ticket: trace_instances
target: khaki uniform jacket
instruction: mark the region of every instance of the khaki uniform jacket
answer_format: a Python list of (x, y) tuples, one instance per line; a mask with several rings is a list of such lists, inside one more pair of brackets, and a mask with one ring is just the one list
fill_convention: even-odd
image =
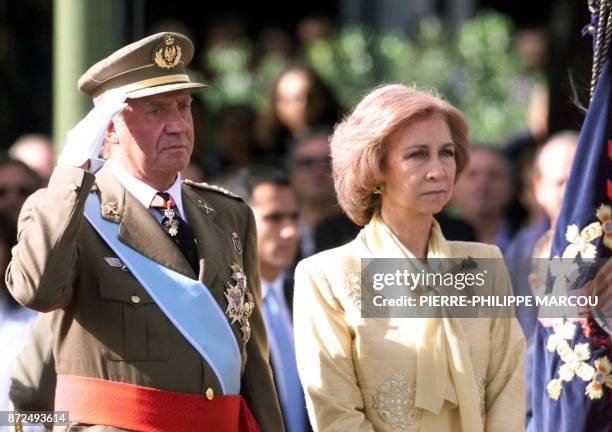
[[(104, 258), (116, 256), (83, 217), (84, 203), (93, 187), (100, 196), (102, 217), (119, 224), (119, 240), (166, 267), (205, 283), (224, 312), (228, 306), (224, 295), (233, 272), (230, 266), (236, 264), (243, 268), (256, 305), (250, 320), (252, 331), (250, 340), (244, 345), (238, 321), (232, 326), (238, 345), (242, 347), (241, 392), (263, 431), (281, 431), (283, 426), (268, 359), (267, 339), (260, 309), (261, 294), (256, 252), (256, 233), (252, 211), (240, 200), (202, 184), (182, 183), (183, 205), (188, 221), (196, 236), (200, 268), (197, 276), (179, 250), (163, 231), (155, 219), (115, 178), (108, 167), (103, 167), (95, 176), (78, 168), (63, 167), (55, 169), (48, 187), (32, 195), (25, 203), (20, 216), (17, 243), (7, 273), (7, 284), (14, 297), (23, 305), (42, 312), (53, 311), (54, 354), (57, 373), (112, 380), (171, 391), (202, 394), (211, 388), (215, 395), (221, 395), (221, 387), (212, 369), (172, 324), (130, 272), (110, 265)], [(242, 247), (236, 247), (232, 238), (234, 232), (241, 238)]]
[[(327, 432), (346, 431), (358, 432), (375, 431), (420, 431), (422, 411), (414, 406), (416, 386), (416, 362), (414, 318), (362, 318), (360, 273), (361, 257), (371, 257), (358, 238), (344, 246), (323, 252), (301, 261), (295, 271), (294, 322), (298, 369), (305, 392), (308, 410), (315, 431)], [(486, 432), (522, 432), (525, 413), (523, 371), (525, 342), (516, 318), (457, 318), (462, 327), (468, 347), (478, 391), (474, 397), (480, 401), (480, 410)], [(497, 247), (477, 243), (448, 241), (452, 257), (493, 258), (503, 260)], [(461, 432), (458, 409), (445, 402), (436, 420), (435, 432)], [(507, 271), (495, 275), (496, 290), (511, 293)]]

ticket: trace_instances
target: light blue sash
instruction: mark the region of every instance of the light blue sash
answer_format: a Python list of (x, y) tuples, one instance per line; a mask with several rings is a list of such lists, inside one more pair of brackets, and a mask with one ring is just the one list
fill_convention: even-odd
[(100, 212), (100, 201), (95, 193), (91, 193), (85, 204), (85, 216), (98, 233), (124, 263), (168, 318), (207, 362), (215, 373), (225, 395), (238, 394), (240, 389), (241, 354), (234, 334), (227, 318), (204, 283), (187, 277), (161, 265), (124, 244), (118, 238), (118, 224), (102, 219)]

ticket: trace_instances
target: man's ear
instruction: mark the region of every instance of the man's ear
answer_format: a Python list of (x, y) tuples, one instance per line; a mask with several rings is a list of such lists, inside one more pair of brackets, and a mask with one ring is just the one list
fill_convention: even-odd
[(115, 127), (115, 123), (112, 119), (109, 123), (105, 132), (105, 141), (109, 143), (116, 144), (119, 142), (117, 134)]

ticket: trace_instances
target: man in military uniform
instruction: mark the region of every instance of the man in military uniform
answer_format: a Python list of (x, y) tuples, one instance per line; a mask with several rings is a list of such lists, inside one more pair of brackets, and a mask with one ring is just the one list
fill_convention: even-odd
[[(9, 289), (18, 302), (41, 312), (53, 311), (52, 323), (57, 379), (55, 411), (69, 411), (71, 424), (104, 426), (134, 430), (279, 431), (283, 428), (268, 360), (267, 342), (260, 307), (260, 286), (255, 247), (255, 227), (251, 211), (242, 200), (217, 187), (180, 180), (179, 171), (187, 165), (194, 143), (189, 90), (204, 86), (189, 79), (185, 69), (193, 55), (192, 41), (177, 33), (160, 33), (126, 46), (90, 68), (79, 80), (79, 89), (93, 98), (95, 107), (71, 132), (48, 186), (27, 199), (19, 219), (19, 240), (6, 276)], [(111, 157), (94, 176), (102, 141), (114, 146)]]

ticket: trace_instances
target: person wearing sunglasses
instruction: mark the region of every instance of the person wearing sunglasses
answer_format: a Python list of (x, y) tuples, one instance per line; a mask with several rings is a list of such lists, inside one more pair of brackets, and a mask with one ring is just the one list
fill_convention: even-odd
[(303, 132), (297, 136), (292, 146), (287, 165), (290, 173), (291, 184), (295, 191), (301, 206), (300, 215), (301, 234), (299, 252), (299, 258), (304, 258), (322, 250), (340, 245), (352, 239), (359, 228), (349, 220), (338, 205), (331, 175), (331, 163), (329, 139), (332, 129), (325, 127), (317, 127)]
[(12, 159), (0, 160), (0, 212), (4, 213), (15, 223), (16, 223), (22, 207), (27, 197), (37, 190), (41, 185), (40, 177), (30, 168), (24, 163), (20, 161)]

